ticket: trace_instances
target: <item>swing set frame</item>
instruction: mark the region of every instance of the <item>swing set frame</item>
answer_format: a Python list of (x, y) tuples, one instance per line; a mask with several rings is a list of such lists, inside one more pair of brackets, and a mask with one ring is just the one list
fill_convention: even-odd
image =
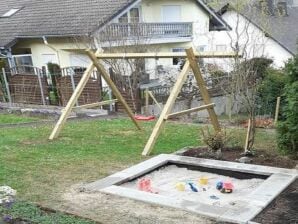
[[(156, 58), (154, 59), (163, 58), (185, 58), (186, 60), (182, 70), (177, 79), (177, 80), (172, 89), (169, 97), (158, 119), (146, 145), (142, 153), (142, 155), (146, 156), (150, 154), (166, 122), (170, 118), (203, 110), (207, 110), (215, 131), (220, 132), (221, 128), (216, 114), (214, 110), (215, 104), (212, 103), (204, 80), (201, 73), (200, 68), (197, 62), (197, 58), (233, 58), (237, 56), (233, 53), (215, 52), (205, 52), (199, 53), (194, 51), (192, 47), (183, 52), (170, 52), (148, 53), (101, 53), (98, 49), (95, 54), (92, 50), (87, 50), (86, 53), (88, 55), (92, 62), (83, 75), (79, 83), (62, 113), (51, 134), (48, 140), (52, 140), (58, 137), (66, 122), (70, 114), (73, 109), (90, 108), (118, 102), (122, 104), (127, 114), (135, 125), (137, 129), (142, 130), (140, 125), (135, 118), (131, 109), (112, 80), (110, 79), (109, 74), (106, 70), (101, 60), (106, 59), (121, 59)], [(111, 89), (116, 98), (115, 100), (111, 100), (75, 107), (76, 102), (80, 96), (95, 67), (102, 76)], [(192, 70), (200, 91), (204, 104), (204, 105), (194, 108), (174, 113), (171, 113), (172, 109), (190, 70)]]

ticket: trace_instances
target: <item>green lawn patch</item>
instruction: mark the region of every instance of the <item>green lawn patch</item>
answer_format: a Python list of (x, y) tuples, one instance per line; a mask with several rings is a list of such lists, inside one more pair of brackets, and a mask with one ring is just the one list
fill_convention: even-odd
[(3, 206), (0, 206), (0, 224), (2, 216), (4, 220), (12, 222), (12, 220), (16, 220), (25, 221), (25, 223), (38, 224), (74, 224), (95, 224), (95, 222), (65, 214), (58, 212), (53, 212), (45, 211), (40, 208), (34, 204), (20, 201), (15, 203), (14, 203), (11, 208), (7, 208)]
[(37, 118), (30, 117), (26, 116), (22, 116), (13, 114), (0, 114), (0, 125), (3, 124), (9, 124), (24, 123), (36, 121), (40, 120)]

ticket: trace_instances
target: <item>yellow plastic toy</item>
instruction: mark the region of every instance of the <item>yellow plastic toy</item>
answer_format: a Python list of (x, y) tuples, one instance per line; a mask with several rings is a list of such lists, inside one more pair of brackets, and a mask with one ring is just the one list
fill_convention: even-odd
[(208, 178), (206, 177), (201, 177), (199, 180), (199, 184), (202, 185), (207, 185), (208, 183)]
[(185, 184), (181, 182), (180, 182), (176, 184), (176, 189), (179, 191), (185, 191)]

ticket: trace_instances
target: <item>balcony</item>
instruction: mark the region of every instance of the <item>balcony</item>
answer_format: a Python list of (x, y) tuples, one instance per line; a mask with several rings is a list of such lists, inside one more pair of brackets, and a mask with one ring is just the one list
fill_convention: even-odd
[(113, 23), (106, 26), (104, 30), (100, 34), (100, 40), (103, 41), (131, 40), (138, 39), (143, 39), (164, 38), (177, 38), (192, 37), (193, 32), (193, 28), (192, 23), (176, 22), (178, 23)]

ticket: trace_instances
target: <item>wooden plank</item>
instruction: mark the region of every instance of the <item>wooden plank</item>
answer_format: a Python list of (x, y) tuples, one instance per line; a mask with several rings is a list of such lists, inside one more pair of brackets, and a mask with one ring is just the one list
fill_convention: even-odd
[(160, 104), (156, 99), (153, 94), (152, 91), (148, 91), (149, 95), (157, 105), (158, 106), (161, 111), (162, 109), (162, 108)]
[[(197, 62), (195, 54), (192, 48), (190, 48), (186, 50), (187, 57), (189, 61), (195, 77), (203, 99), (203, 102), (207, 105), (212, 103), (204, 80), (201, 73), (199, 66)], [(212, 124), (216, 132), (222, 131), (221, 130), (220, 125), (216, 114), (213, 107), (211, 108), (207, 108)]]
[(91, 50), (87, 50), (87, 54), (93, 63), (93, 64), (97, 69), (98, 71), (102, 76), (108, 85), (109, 85), (113, 92), (115, 96), (118, 100), (124, 107), (124, 108), (128, 115), (139, 130), (141, 130), (141, 128), (139, 124), (134, 117), (134, 115), (132, 111), (118, 89), (114, 83), (111, 79), (108, 73), (105, 69), (104, 67), (99, 61)]
[(278, 97), (277, 100), (276, 107), (275, 116), (274, 125), (277, 125), (279, 115), (280, 105), (281, 97)]
[[(72, 109), (80, 96), (92, 73), (95, 67), (94, 66), (92, 62), (88, 67), (87, 69), (84, 73), (81, 79), (71, 97), (66, 106), (62, 111), (62, 113), (51, 134), (49, 138), (49, 140), (52, 140), (58, 137), (64, 125), (72, 110)], [(101, 52), (99, 51), (101, 50), (97, 50), (97, 53)]]
[(118, 100), (116, 99), (112, 100), (109, 100), (96, 103), (88, 104), (75, 107), (72, 109), (85, 109), (97, 107), (107, 105), (118, 102)]
[(185, 64), (181, 72), (178, 77), (176, 82), (174, 86), (161, 114), (157, 122), (156, 123), (151, 135), (142, 153), (145, 156), (150, 154), (163, 127), (165, 123), (165, 119), (167, 116), (171, 111), (174, 105), (176, 99), (184, 83), (185, 82), (190, 69), (190, 65), (188, 60), (186, 60)]
[[(152, 58), (186, 58), (187, 54), (184, 52), (157, 52), (155, 53), (97, 53), (96, 56), (99, 59), (123, 59)], [(195, 51), (194, 56), (198, 58), (233, 58), (237, 55), (233, 52), (202, 52), (200, 53), (196, 52)]]
[(205, 105), (193, 108), (186, 110), (185, 110), (178, 112), (170, 114), (165, 118), (167, 119), (179, 116), (186, 114), (187, 114), (203, 110), (210, 108), (212, 108), (216, 105), (213, 103), (211, 104)]

